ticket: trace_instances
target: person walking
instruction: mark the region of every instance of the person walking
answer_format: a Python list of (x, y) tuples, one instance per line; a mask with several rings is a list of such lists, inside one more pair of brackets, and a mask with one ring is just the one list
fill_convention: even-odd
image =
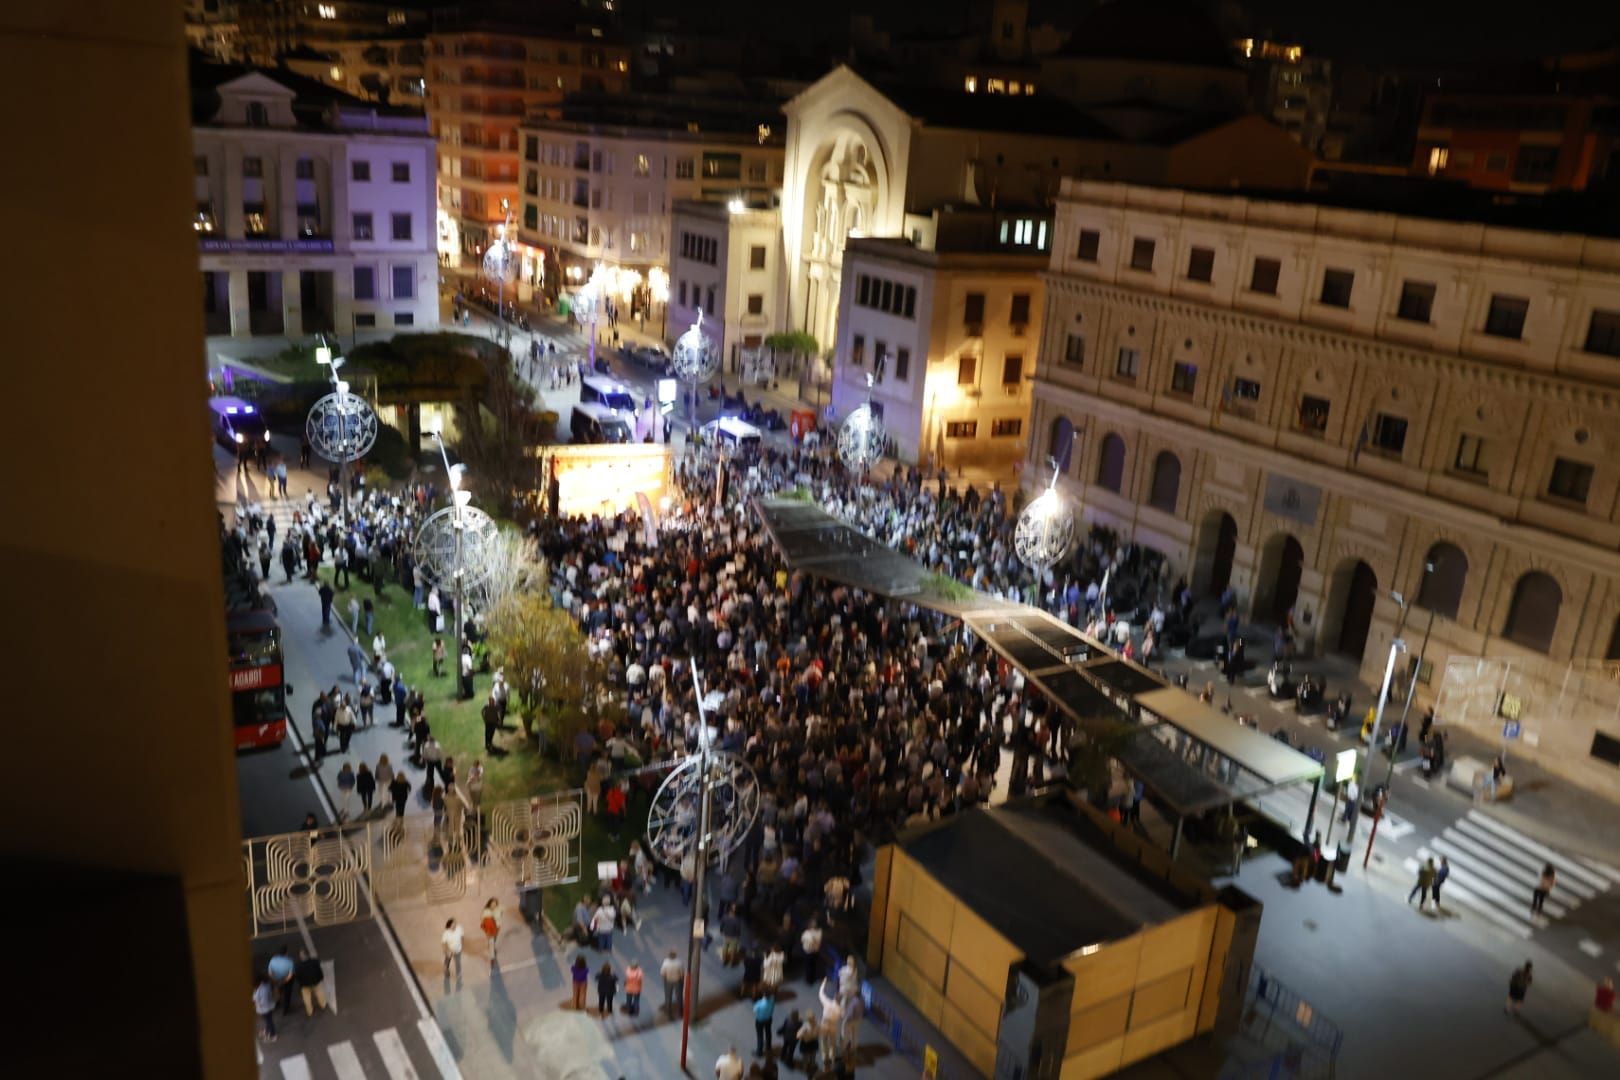
[(366, 683), (366, 672), (368, 661), (364, 651), (357, 641), (351, 641), (345, 651), (349, 662), (354, 683), (358, 687)]
[[(350, 804), (355, 791), (357, 781), (351, 762), (345, 761), (341, 767), (337, 777), (337, 785), (339, 793), (339, 821), (347, 820), (350, 815)], [(347, 738), (342, 741), (347, 742)]]
[(368, 728), (374, 727), (374, 717), (376, 700), (370, 682), (366, 681), (361, 684), (358, 700), (361, 727)]
[(472, 700), (474, 696), (474, 662), (470, 643), (464, 646), (460, 658), (460, 674), (461, 678), (460, 695), (461, 700)]
[(572, 1003), (575, 1010), (584, 1011), (586, 1007), (586, 997), (590, 974), (588, 965), (583, 955), (579, 953), (575, 959), (570, 969), (572, 992)]
[(611, 952), (613, 943), (613, 933), (616, 925), (617, 915), (616, 908), (609, 897), (605, 896), (591, 917), (591, 930), (595, 938), (596, 946), (600, 951)]
[(448, 981), (453, 962), (455, 968), (457, 981), (461, 981), (462, 971), (462, 959), (464, 939), (464, 932), (455, 919), (451, 918), (447, 921), (445, 930), (441, 937), (444, 960), (445, 979)]
[(626, 1011), (627, 1015), (634, 1017), (639, 1015), (640, 1000), (643, 992), (645, 973), (638, 961), (632, 959), (627, 967), (624, 977), (624, 989), (626, 997)]
[(435, 637), (432, 648), (432, 676), (437, 677), (442, 676), (446, 655), (445, 646), (441, 637)]
[(785, 961), (785, 954), (779, 944), (772, 944), (763, 959), (761, 971), (761, 982), (768, 992), (775, 994), (778, 990), (784, 977)]
[(348, 753), (351, 740), (355, 730), (356, 722), (355, 714), (350, 702), (350, 697), (346, 694), (341, 696), (334, 718), (334, 725), (339, 738), (339, 751), (344, 754)]
[(778, 1027), (777, 1032), (782, 1041), (781, 1058), (785, 1067), (791, 1069), (794, 1064), (795, 1053), (798, 1048), (798, 1033), (802, 1023), (801, 1013), (797, 1010), (793, 1010), (786, 1020)]
[(256, 1011), (263, 1025), (261, 1037), (268, 1042), (275, 1042), (277, 1038), (274, 1017), (276, 1006), (276, 992), (272, 984), (271, 978), (267, 973), (260, 976), (252, 995), (252, 1000)]
[(1423, 910), (1428, 901), (1437, 873), (1434, 859), (1430, 856), (1419, 869), (1416, 882), (1408, 897), (1409, 905), (1413, 898), (1421, 895), (1419, 902), (1419, 911)]
[(812, 1074), (815, 1069), (814, 1065), (818, 1039), (818, 1025), (813, 1012), (806, 1012), (796, 1035), (800, 1059), (807, 1074)]
[[(351, 595), (348, 605), (351, 634), (357, 641), (360, 635), (361, 606), (357, 597)], [(340, 571), (344, 568), (345, 549), (340, 547), (338, 557), (339, 562), (338, 567)]]
[(497, 898), (491, 897), (484, 906), (480, 921), (480, 927), (485, 936), (489, 951), (491, 970), (498, 968), (498, 938), (503, 917), (503, 910)]
[(664, 1008), (668, 1018), (673, 1019), (682, 1007), (684, 983), (684, 967), (675, 950), (670, 950), (660, 966), (660, 972), (664, 993)]
[(335, 593), (330, 583), (322, 582), (318, 591), (318, 595), (320, 600), (322, 620), (322, 627), (329, 629), (331, 624), (331, 614), (332, 604)]
[(1552, 863), (1545, 863), (1537, 887), (1533, 890), (1531, 908), (1532, 915), (1543, 915), (1544, 904), (1556, 884), (1556, 871)]
[(397, 818), (402, 818), (405, 813), (412, 786), (409, 780), (402, 771), (394, 774), (388, 786), (389, 794), (393, 802)]
[(1441, 890), (1450, 873), (1449, 859), (1442, 855), (1440, 865), (1437, 869), (1432, 888), (1432, 896), (1436, 911), (1441, 911)]
[(755, 1057), (765, 1057), (770, 1053), (772, 1041), (772, 1025), (774, 1018), (774, 996), (768, 992), (762, 991), (755, 999), (752, 1007), (756, 1039)]
[(619, 983), (619, 977), (614, 971), (610, 961), (605, 961), (595, 977), (599, 1016), (604, 1019), (611, 1015)]
[(836, 1068), (838, 1053), (840, 1028), (843, 1015), (843, 1010), (836, 1000), (830, 999), (823, 994), (821, 998), (822, 1012), (817, 1032), (818, 1036), (821, 1068), (830, 1071)]
[(320, 960), (311, 955), (307, 949), (300, 948), (295, 969), (295, 973), (307, 1019), (312, 1016), (316, 1006), (323, 1010), (328, 1008), (321, 984), (324, 982), (324, 972)]
[(1527, 959), (1522, 968), (1515, 969), (1510, 978), (1507, 1004), (1504, 1011), (1515, 1015), (1519, 1013), (1533, 979), (1531, 962)]

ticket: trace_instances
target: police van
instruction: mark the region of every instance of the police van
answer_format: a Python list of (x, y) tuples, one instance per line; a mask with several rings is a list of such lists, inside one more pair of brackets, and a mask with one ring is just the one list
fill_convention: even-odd
[(732, 452), (757, 452), (762, 445), (762, 431), (737, 417), (724, 416), (710, 422), (702, 426), (703, 435), (706, 439)]
[(587, 376), (581, 380), (580, 403), (600, 405), (612, 410), (629, 415), (636, 413), (638, 406), (634, 390), (626, 384), (610, 378), (599, 376)]
[(254, 405), (238, 397), (228, 396), (217, 396), (209, 399), (214, 437), (224, 446), (233, 450), (240, 450), (243, 446), (254, 447), (270, 442), (270, 432), (263, 417)]
[(582, 402), (574, 407), (570, 424), (574, 443), (628, 443), (632, 441), (632, 431), (626, 418), (615, 410), (604, 405), (592, 402)]

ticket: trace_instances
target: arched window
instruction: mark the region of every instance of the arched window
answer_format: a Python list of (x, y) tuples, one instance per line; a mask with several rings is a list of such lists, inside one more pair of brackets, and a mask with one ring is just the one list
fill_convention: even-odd
[(1067, 475), (1070, 469), (1074, 439), (1074, 429), (1070, 419), (1059, 416), (1051, 425), (1047, 456), (1056, 460), (1060, 474)]
[(1549, 651), (1556, 627), (1562, 599), (1561, 589), (1552, 577), (1542, 572), (1532, 571), (1522, 576), (1517, 583), (1503, 633), (1507, 639), (1544, 653)]
[(1155, 459), (1149, 503), (1155, 508), (1168, 513), (1175, 513), (1179, 492), (1181, 468), (1178, 456), (1169, 451), (1161, 451)]
[(1097, 484), (1117, 493), (1121, 491), (1124, 471), (1126, 449), (1124, 441), (1119, 435), (1111, 433), (1104, 438), (1101, 448), (1097, 476)]
[(1442, 541), (1432, 546), (1425, 558), (1426, 567), (1417, 598), (1417, 604), (1438, 615), (1453, 619), (1457, 616), (1468, 570), (1468, 560), (1463, 551), (1454, 544)]

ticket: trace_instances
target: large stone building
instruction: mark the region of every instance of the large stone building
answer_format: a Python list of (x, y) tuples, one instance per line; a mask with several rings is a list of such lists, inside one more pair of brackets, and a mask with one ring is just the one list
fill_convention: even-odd
[[(1379, 677), (1400, 613), (1392, 589), (1415, 605), (1404, 633), (1415, 651), (1434, 614), (1420, 687), (1451, 657), (1490, 654), (1579, 660), (1620, 658), (1620, 242), (1609, 238), (1117, 184), (1066, 180), (1060, 195), (1033, 409), (1030, 463), (1059, 459), (1063, 487), (1083, 505), (1085, 517), (1162, 551), (1201, 595), (1234, 586), (1244, 617), (1270, 623), (1291, 610), (1305, 645), (1358, 658), (1368, 679)], [(1593, 735), (1587, 730), (1539, 733), (1541, 754), (1586, 756)]]
[(439, 250), (453, 260), (481, 255), (509, 214), (519, 214), (520, 148), (519, 127), (527, 116), (556, 115), (566, 93), (578, 91), (621, 93), (629, 88), (629, 49), (608, 36), (602, 28), (563, 23), (520, 27), (475, 23), (466, 27), (433, 33), (428, 38), (427, 105), (432, 131), (440, 143), (438, 178)]
[(434, 147), (421, 112), (373, 105), (288, 72), (196, 64), (192, 68), (195, 215), (192, 222), (200, 245), (207, 332), (211, 335), (300, 337), (323, 331), (352, 336), (358, 329), (437, 326), (437, 272), (433, 241)]
[(670, 217), (670, 243), (667, 315), (661, 311), (661, 330), (671, 343), (703, 313), (703, 328), (721, 357), (724, 371), (735, 374), (743, 373), (745, 354), (757, 355), (768, 336), (782, 329), (785, 304), (780, 217), (772, 202), (756, 203), (700, 201), (680, 201), (673, 205)]

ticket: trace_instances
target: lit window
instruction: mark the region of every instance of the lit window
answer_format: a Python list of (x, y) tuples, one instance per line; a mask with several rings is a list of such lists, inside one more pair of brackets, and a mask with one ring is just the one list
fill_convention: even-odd
[(336, 7), (332, 4), (318, 4), (317, 9), (319, 17), (328, 20), (332, 20), (336, 18)]
[(996, 94), (1005, 94), (1007, 89), (1005, 80), (997, 78), (990, 78), (986, 80), (985, 88), (987, 93)]
[(1443, 145), (1430, 148), (1428, 159), (1428, 171), (1431, 176), (1445, 169), (1449, 158), (1449, 149)]
[(1022, 85), (1020, 81), (1016, 80), (1011, 80), (1008, 85), (1008, 93), (1014, 95), (1022, 93)]
[(970, 75), (965, 77), (964, 82), (964, 90), (968, 93), (976, 93), (978, 86), (978, 79), (974, 76)]
[(1032, 96), (1036, 90), (1035, 84), (1031, 83), (1026, 83), (1024, 86), (1024, 92), (1025, 96)]

